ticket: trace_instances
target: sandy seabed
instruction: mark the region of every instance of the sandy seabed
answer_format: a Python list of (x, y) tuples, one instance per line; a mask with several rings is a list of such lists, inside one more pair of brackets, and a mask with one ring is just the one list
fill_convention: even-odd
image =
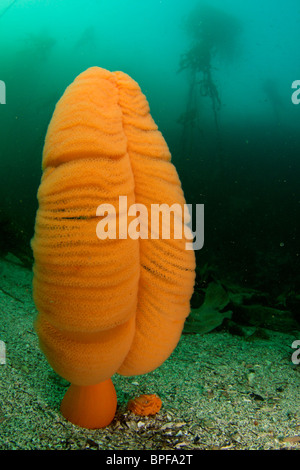
[[(250, 342), (239, 336), (234, 336), (225, 331), (216, 331), (203, 335), (192, 334), (183, 335), (174, 353), (160, 368), (144, 376), (126, 377), (115, 375), (113, 379), (118, 398), (118, 409), (113, 422), (106, 429), (92, 430), (82, 429), (66, 421), (59, 412), (61, 400), (69, 384), (53, 372), (39, 348), (37, 336), (33, 328), (33, 320), (36, 312), (31, 293), (32, 273), (12, 257), (0, 260), (0, 340), (4, 341), (6, 348), (6, 364), (0, 364), (0, 450), (62, 450), (83, 449), (106, 450), (178, 450), (228, 449), (235, 450), (300, 449), (300, 365), (293, 364), (291, 358), (294, 351), (291, 346), (298, 337), (268, 330), (269, 340), (260, 339)], [(149, 417), (140, 417), (128, 412), (126, 407), (128, 400), (145, 393), (156, 393), (162, 400), (163, 406), (157, 415)]]

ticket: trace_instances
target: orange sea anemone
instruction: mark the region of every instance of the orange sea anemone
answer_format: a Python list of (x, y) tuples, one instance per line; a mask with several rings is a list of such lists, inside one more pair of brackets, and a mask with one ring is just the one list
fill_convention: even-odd
[(54, 371), (72, 383), (62, 402), (61, 411), (71, 422), (87, 428), (105, 427), (113, 418), (117, 404), (111, 377), (116, 373), (127, 375), (144, 374), (155, 369), (167, 359), (178, 343), (185, 320), (190, 310), (189, 302), (193, 291), (195, 263), (194, 252), (185, 249), (186, 238), (176, 239), (172, 232), (169, 239), (134, 238), (126, 237), (99, 239), (96, 232), (100, 217), (96, 217), (97, 207), (103, 203), (113, 205), (120, 220), (128, 215), (118, 209), (119, 196), (127, 196), (128, 205), (143, 204), (148, 210), (152, 204), (178, 204), (183, 208), (185, 200), (177, 173), (170, 161), (170, 152), (150, 114), (148, 104), (137, 83), (123, 72), (112, 72), (94, 66), (79, 75), (67, 89), (57, 104), (47, 132), (43, 153), (43, 174), (38, 193), (39, 206), (36, 217), (35, 232), (32, 244), (34, 259), (33, 294), (38, 313), (35, 325), (41, 347)]
[(128, 410), (132, 412), (137, 415), (144, 416), (153, 415), (157, 413), (161, 409), (162, 403), (161, 399), (157, 395), (153, 394), (144, 394), (129, 401), (127, 406)]

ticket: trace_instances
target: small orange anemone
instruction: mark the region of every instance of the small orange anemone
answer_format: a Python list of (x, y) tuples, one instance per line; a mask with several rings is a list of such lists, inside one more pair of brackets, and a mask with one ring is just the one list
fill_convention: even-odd
[(157, 395), (153, 394), (144, 394), (129, 401), (127, 406), (128, 410), (132, 412), (137, 415), (144, 416), (153, 415), (157, 413), (161, 409), (162, 403), (161, 399)]

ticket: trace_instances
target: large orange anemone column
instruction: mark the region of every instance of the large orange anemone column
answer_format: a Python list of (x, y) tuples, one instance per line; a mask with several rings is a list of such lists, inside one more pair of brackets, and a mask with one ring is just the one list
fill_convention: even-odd
[(193, 291), (195, 262), (193, 250), (186, 250), (186, 238), (176, 239), (172, 230), (170, 239), (151, 239), (150, 223), (148, 238), (98, 239), (96, 229), (100, 218), (95, 216), (99, 204), (112, 204), (121, 220), (128, 215), (119, 211), (119, 196), (126, 196), (128, 207), (134, 204), (143, 204), (150, 212), (151, 204), (178, 204), (183, 208), (185, 201), (181, 185), (167, 146), (149, 112), (149, 106), (137, 83), (123, 72), (111, 72), (95, 66), (79, 75), (67, 89), (57, 104), (47, 132), (43, 154), (43, 174), (38, 193), (39, 206), (36, 217), (35, 232), (32, 245), (35, 260), (34, 265), (33, 294), (38, 313), (35, 325), (41, 348), (54, 370), (72, 383), (62, 402), (61, 411), (68, 420), (83, 427), (96, 428), (108, 425), (114, 417), (117, 401), (111, 378), (115, 373), (126, 375), (145, 374), (161, 365), (169, 356), (177, 345), (186, 318), (190, 309), (189, 301)]

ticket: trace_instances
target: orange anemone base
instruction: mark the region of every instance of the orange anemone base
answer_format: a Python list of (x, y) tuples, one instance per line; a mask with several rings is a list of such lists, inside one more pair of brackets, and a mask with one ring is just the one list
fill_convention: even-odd
[(115, 389), (111, 379), (105, 381), (95, 385), (85, 386), (80, 386), (71, 384), (62, 401), (60, 409), (63, 416), (69, 421), (74, 424), (84, 428), (93, 429), (102, 428), (110, 424), (113, 419), (114, 418), (117, 406), (117, 398)]

